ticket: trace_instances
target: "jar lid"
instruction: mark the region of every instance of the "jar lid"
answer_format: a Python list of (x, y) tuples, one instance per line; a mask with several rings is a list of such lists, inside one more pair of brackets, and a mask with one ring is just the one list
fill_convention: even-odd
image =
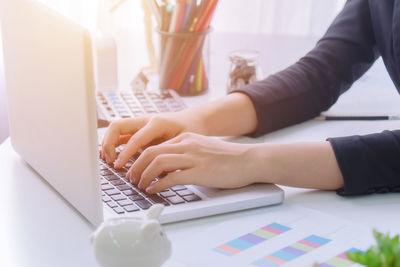
[(242, 50), (235, 50), (229, 53), (228, 56), (231, 61), (234, 62), (244, 61), (249, 62), (253, 62), (257, 61), (260, 55), (260, 54), (258, 51), (254, 50), (240, 49)]

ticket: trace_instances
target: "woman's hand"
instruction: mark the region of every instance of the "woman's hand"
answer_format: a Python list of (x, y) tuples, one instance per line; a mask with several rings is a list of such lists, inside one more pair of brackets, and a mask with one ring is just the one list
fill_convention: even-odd
[[(326, 190), (337, 190), (343, 186), (344, 181), (336, 160), (333, 150), (329, 142), (281, 144), (240, 144), (227, 142), (213, 138), (190, 133), (184, 133), (162, 144), (147, 148), (131, 167), (127, 174), (127, 178), (141, 189), (153, 194), (173, 186), (189, 184), (218, 188), (235, 188), (258, 182), (267, 183), (273, 183), (290, 186), (321, 189)], [(155, 182), (155, 178), (162, 177)]]
[[(146, 116), (135, 118), (118, 120), (111, 123), (104, 136), (102, 143), (102, 148), (100, 152), (101, 157), (109, 164), (114, 163), (114, 167), (118, 169), (124, 166), (128, 160), (140, 150), (145, 148), (150, 145), (158, 144), (170, 139), (186, 131), (196, 131), (200, 124), (196, 122), (196, 120), (187, 116), (185, 112), (177, 112), (173, 113), (158, 114), (153, 116)], [(125, 143), (128, 145), (122, 150), (117, 158), (116, 148), (120, 145)]]
[[(208, 137), (191, 133), (184, 133), (176, 137), (159, 145), (147, 148), (139, 157), (131, 167), (127, 174), (127, 178), (141, 189), (153, 194), (173, 186), (180, 184), (190, 184), (218, 188), (235, 188), (244, 186), (256, 182), (252, 178), (253, 162), (248, 151), (253, 145), (229, 143), (212, 137)], [(164, 176), (155, 182), (154, 181), (158, 176)]]
[[(245, 134), (254, 131), (257, 125), (257, 120), (255, 111), (251, 101), (247, 95), (240, 93), (234, 93), (213, 102), (201, 104), (178, 112), (157, 114), (152, 116), (145, 116), (136, 118), (119, 120), (112, 123), (107, 130), (102, 143), (102, 148), (100, 152), (101, 157), (109, 164), (114, 163), (114, 167), (118, 169), (125, 165), (129, 158), (134, 155), (141, 149), (143, 149), (150, 145), (157, 144), (170, 139), (184, 132), (192, 132), (205, 135), (216, 136), (236, 136)], [(124, 143), (128, 144), (119, 155), (117, 160), (116, 147)]]

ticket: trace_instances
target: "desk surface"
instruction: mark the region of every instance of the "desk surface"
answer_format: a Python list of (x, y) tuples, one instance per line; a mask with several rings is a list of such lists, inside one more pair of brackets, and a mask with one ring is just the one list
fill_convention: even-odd
[[(2, 218), (0, 231), (0, 246), (2, 266), (96, 266), (89, 240), (89, 236), (94, 229), (70, 206), (13, 151), (9, 138), (0, 147), (0, 169), (1, 177), (0, 198)], [(301, 206), (311, 208), (383, 231), (389, 231), (393, 233), (400, 233), (400, 213), (394, 211), (400, 210), (400, 194), (373, 195), (356, 197), (341, 197), (332, 192), (326, 192), (313, 190), (284, 187), (286, 195), (284, 205), (297, 204)], [(324, 122), (310, 121), (299, 125), (287, 128), (256, 140), (262, 142), (277, 142), (323, 140), (327, 137), (343, 134), (352, 134), (398, 128), (400, 124), (396, 121), (383, 121), (371, 123), (360, 122), (356, 125), (346, 122)], [(227, 220), (250, 213), (255, 214), (268, 213), (268, 207), (244, 211), (170, 224), (165, 226), (166, 231), (174, 246), (181, 247), (185, 241), (184, 236)], [(173, 256), (165, 266), (181, 266), (173, 257), (181, 252), (174, 250)], [(244, 142), (251, 142), (250, 138), (242, 138), (235, 141)]]

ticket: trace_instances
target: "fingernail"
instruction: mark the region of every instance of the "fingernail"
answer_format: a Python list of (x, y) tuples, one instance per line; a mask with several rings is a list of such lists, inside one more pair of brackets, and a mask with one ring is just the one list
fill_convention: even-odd
[(116, 158), (118, 159), (114, 162), (114, 168), (121, 168), (122, 166), (121, 167), (122, 163), (122, 162), (120, 158)]
[(142, 181), (140, 181), (138, 185), (138, 187), (139, 189), (144, 190)]
[(105, 159), (108, 164), (110, 163), (110, 158), (107, 153), (104, 153)]
[(154, 186), (149, 186), (146, 190), (147, 193), (152, 194), (154, 193)]

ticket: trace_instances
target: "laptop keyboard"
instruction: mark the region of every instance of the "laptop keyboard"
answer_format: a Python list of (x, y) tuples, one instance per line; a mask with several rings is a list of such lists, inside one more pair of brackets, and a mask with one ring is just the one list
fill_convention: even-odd
[[(134, 162), (134, 157), (121, 169), (117, 170), (114, 169), (101, 159), (99, 159), (101, 188), (102, 192), (102, 200), (117, 214), (131, 213), (148, 209), (153, 205), (159, 203), (166, 206), (182, 204), (201, 200), (201, 198), (185, 186), (178, 185), (154, 195), (147, 194), (130, 183), (125, 177), (128, 170)], [(166, 91), (162, 93), (147, 91), (128, 91), (109, 91), (97, 93), (97, 103), (99, 116), (109, 121), (117, 119), (141, 116), (142, 115), (183, 110), (186, 107), (178, 95), (172, 90)], [(122, 146), (116, 149), (118, 153), (124, 147)]]
[(135, 117), (148, 114), (153, 114), (167, 112), (179, 111), (186, 108), (184, 103), (174, 90), (168, 90), (163, 92), (140, 90), (135, 91), (131, 90), (123, 90), (121, 91), (106, 91), (97, 93), (97, 104), (99, 117), (105, 120), (110, 121), (117, 119)]
[(132, 165), (134, 161), (130, 160), (125, 167), (119, 170), (115, 170), (102, 160), (99, 160), (100, 166), (100, 176), (102, 195), (102, 200), (118, 214), (128, 213), (148, 209), (154, 204), (160, 203), (166, 205), (164, 206), (174, 205), (201, 200), (202, 199), (185, 186), (179, 185), (163, 191), (157, 194), (151, 195), (142, 191), (128, 181), (125, 176), (128, 170), (128, 166)]

